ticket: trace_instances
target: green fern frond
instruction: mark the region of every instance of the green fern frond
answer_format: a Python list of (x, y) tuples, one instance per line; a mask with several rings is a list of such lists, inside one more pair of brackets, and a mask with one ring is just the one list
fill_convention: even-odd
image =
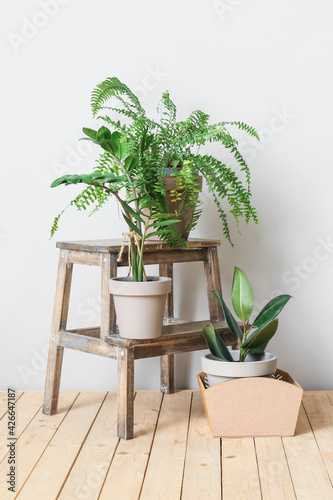
[(123, 83), (119, 79), (115, 77), (111, 77), (103, 81), (93, 90), (91, 98), (91, 106), (94, 117), (100, 111), (105, 102), (107, 102), (111, 97), (115, 97), (122, 102), (124, 102), (121, 96), (124, 96), (128, 98), (128, 105), (132, 107), (136, 112), (140, 114), (144, 113), (144, 111), (137, 96)]
[(260, 141), (260, 138), (258, 133), (255, 129), (255, 128), (244, 123), (242, 122), (237, 121), (233, 122), (230, 122), (230, 125), (234, 125), (239, 128), (239, 129), (244, 131), (250, 135), (250, 136), (254, 137), (258, 140)]

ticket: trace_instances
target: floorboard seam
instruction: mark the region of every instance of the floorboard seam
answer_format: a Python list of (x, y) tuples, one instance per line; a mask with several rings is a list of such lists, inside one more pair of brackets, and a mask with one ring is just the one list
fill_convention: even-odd
[(20, 492), (21, 492), (29, 478), (44, 454), (50, 443), (53, 438), (58, 431), (68, 413), (74, 404), (76, 400), (79, 396), (81, 392), (79, 392), (68, 409), (60, 423), (52, 436), (46, 445), (42, 453), (33, 467), (23, 484), (15, 497), (16, 498)]
[(162, 406), (164, 399), (164, 393), (162, 393), (162, 396), (160, 405), (156, 422), (152, 440), (149, 452), (149, 454), (146, 466), (144, 471), (143, 478), (141, 485), (140, 492), (139, 490), (138, 500), (140, 500), (144, 483), (147, 471), (151, 456), (151, 454), (154, 442), (158, 424), (160, 416)]
[(259, 464), (257, 454), (256, 442), (255, 438), (251, 438), (253, 439), (253, 443), (255, 455), (257, 470), (259, 484), (260, 490), (261, 499), (263, 499), (262, 487), (260, 473), (259, 468)]
[(281, 438), (280, 437), (284, 453), (286, 460), (287, 465), (289, 474), (295, 497), (296, 500), (297, 498), (296, 492), (295, 488), (291, 472), (288, 459), (285, 448), (283, 439)]
[(302, 401), (302, 403), (306, 417), (309, 423), (314, 439), (322, 461), (327, 474), (331, 485), (333, 488), (333, 484), (324, 459), (321, 452), (320, 448), (318, 444), (316, 436), (312, 426), (311, 421), (306, 411), (306, 409), (303, 403)]
[(69, 469), (63, 482), (57, 495), (55, 500), (57, 500), (62, 491), (69, 476), (75, 464), (84, 444), (86, 441), (91, 429), (95, 422), (97, 417), (98, 416), (103, 405), (108, 394), (108, 390), (94, 418), (93, 419), (91, 424), (83, 440), (75, 457)]
[[(100, 497), (106, 481), (108, 475), (112, 464), (116, 453), (121, 440), (119, 437), (110, 461), (110, 463), (105, 475), (103, 482), (98, 495), (97, 500), (99, 500)], [(137, 390), (134, 394), (134, 399), (133, 397), (134, 403), (137, 394)]]
[(187, 456), (188, 444), (189, 432), (191, 416), (191, 412), (193, 403), (193, 391), (191, 394), (191, 399), (189, 407), (189, 413), (187, 430), (187, 434), (185, 451), (184, 458), (183, 468), (182, 477), (181, 488), (180, 495), (180, 499), (182, 499), (183, 491), (183, 486), (185, 470), (186, 460)]

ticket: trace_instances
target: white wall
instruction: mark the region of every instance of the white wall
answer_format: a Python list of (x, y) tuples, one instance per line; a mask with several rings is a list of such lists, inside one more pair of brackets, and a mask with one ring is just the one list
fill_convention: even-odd
[[(295, 296), (281, 316), (278, 333), (270, 348), (279, 355), (279, 367), (290, 371), (306, 389), (332, 389), (332, 360), (333, 339), (330, 322), (333, 250), (332, 203), (332, 28), (333, 3), (328, 0), (267, 1), (151, 0), (95, 1), (79, 0), (18, 0), (2, 6), (1, 179), (0, 247), (1, 313), (0, 388), (42, 389), (45, 376), (45, 362), (54, 296), (57, 262), (56, 240), (67, 240), (118, 237), (122, 228), (114, 203), (90, 219), (84, 214), (67, 211), (55, 240), (49, 241), (49, 230), (53, 218), (74, 195), (75, 187), (48, 189), (52, 180), (63, 173), (90, 171), (96, 153), (84, 151), (71, 159), (69, 152), (77, 151), (82, 126), (93, 126), (89, 104), (92, 87), (108, 76), (117, 76), (141, 95), (143, 104), (153, 115), (162, 90), (169, 89), (179, 109), (179, 119), (198, 108), (210, 114), (213, 120), (243, 120), (261, 131), (262, 143), (254, 149), (240, 133), (239, 138), (253, 174), (253, 202), (259, 213), (261, 225), (244, 227), (240, 238), (234, 231), (234, 250), (224, 241), (219, 254), (225, 296), (228, 302), (234, 264), (244, 269), (252, 282), (257, 306), (279, 291)], [(76, 352), (65, 351), (62, 388), (116, 388), (116, 362)], [(98, 324), (99, 273), (97, 269), (79, 268), (75, 270), (70, 317), (71, 325)], [(204, 279), (200, 265), (193, 263), (192, 268), (176, 266), (176, 313), (198, 319), (207, 317)], [(200, 352), (176, 357), (177, 388), (197, 388), (195, 375), (200, 369)], [(221, 225), (210, 197), (204, 192), (205, 211), (193, 236), (222, 238)], [(159, 388), (157, 358), (136, 363), (136, 388)], [(224, 154), (217, 146), (210, 150), (223, 159)]]

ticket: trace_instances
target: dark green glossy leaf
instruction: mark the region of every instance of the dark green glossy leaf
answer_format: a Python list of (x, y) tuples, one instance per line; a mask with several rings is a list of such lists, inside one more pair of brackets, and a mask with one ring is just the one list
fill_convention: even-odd
[(212, 324), (208, 324), (203, 327), (203, 334), (209, 349), (212, 354), (217, 357), (226, 361), (233, 362), (233, 359), (227, 347), (224, 342), (218, 334)]
[(255, 319), (252, 324), (252, 328), (260, 328), (272, 320), (277, 317), (277, 316), (281, 311), (287, 303), (291, 297), (291, 296), (287, 294), (283, 294), (276, 297), (269, 301), (266, 305), (260, 312)]
[(268, 342), (266, 342), (259, 347), (251, 349), (249, 349), (249, 353), (257, 354), (264, 353), (268, 344)]
[(50, 188), (56, 187), (62, 184), (67, 183), (66, 179), (68, 178), (68, 175), (64, 175), (54, 180), (51, 184)]
[(107, 127), (103, 126), (99, 128), (96, 135), (96, 140), (100, 143), (106, 140), (111, 140), (111, 133), (109, 129)]
[(241, 329), (236, 320), (230, 311), (225, 302), (217, 290), (213, 290), (213, 292), (216, 298), (221, 306), (229, 329), (234, 335), (240, 339), (244, 338), (243, 337), (243, 334)]
[(134, 169), (138, 166), (139, 161), (137, 157), (129, 156), (127, 156), (124, 162), (126, 170), (129, 172)]
[(100, 146), (105, 150), (109, 152), (113, 155), (116, 156), (117, 150), (117, 145), (110, 139), (100, 142)]
[(89, 137), (87, 138), (94, 139), (92, 140), (97, 141), (97, 131), (93, 130), (94, 129), (86, 128), (84, 127), (82, 130), (83, 133)]
[(232, 288), (232, 304), (235, 312), (238, 318), (244, 323), (248, 320), (253, 310), (253, 295), (251, 286), (247, 277), (243, 271), (239, 268), (235, 266)]
[(249, 349), (257, 348), (268, 342), (274, 335), (277, 329), (278, 325), (278, 319), (273, 319), (270, 323), (266, 324), (262, 329), (256, 330), (242, 343), (241, 347)]

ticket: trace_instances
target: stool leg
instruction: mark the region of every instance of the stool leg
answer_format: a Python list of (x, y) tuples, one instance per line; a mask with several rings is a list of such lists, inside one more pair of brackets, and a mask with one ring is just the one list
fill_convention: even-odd
[(160, 357), (160, 389), (162, 393), (167, 394), (173, 394), (175, 390), (174, 383), (174, 355), (165, 355)]
[(206, 280), (208, 301), (210, 320), (213, 321), (215, 320), (220, 321), (224, 319), (223, 312), (211, 290), (216, 289), (222, 296), (222, 290), (218, 258), (217, 247), (209, 247), (207, 253), (207, 259), (204, 263), (204, 268)]
[(133, 438), (134, 400), (134, 354), (132, 349), (118, 347), (118, 385), (117, 404), (118, 408), (117, 421), (117, 437), (128, 440)]
[(100, 337), (103, 341), (105, 337), (116, 333), (116, 316), (113, 297), (109, 292), (109, 279), (117, 276), (117, 262), (115, 254), (102, 254), (101, 261), (101, 318)]
[[(174, 354), (170, 355), (165, 355), (160, 357), (160, 388), (161, 392), (165, 394), (169, 394), (174, 393)], [(173, 281), (172, 283), (172, 288), (170, 293), (167, 298), (164, 319), (174, 318), (173, 295)], [(173, 279), (173, 264), (168, 264), (164, 263), (159, 265), (159, 275), (162, 276), (169, 277)]]
[(55, 414), (57, 410), (61, 374), (63, 354), (63, 347), (58, 346), (58, 336), (60, 328), (66, 328), (69, 303), (70, 292), (73, 264), (67, 262), (67, 250), (60, 250), (55, 299), (54, 306), (48, 358), (44, 396), (43, 413), (49, 415)]

